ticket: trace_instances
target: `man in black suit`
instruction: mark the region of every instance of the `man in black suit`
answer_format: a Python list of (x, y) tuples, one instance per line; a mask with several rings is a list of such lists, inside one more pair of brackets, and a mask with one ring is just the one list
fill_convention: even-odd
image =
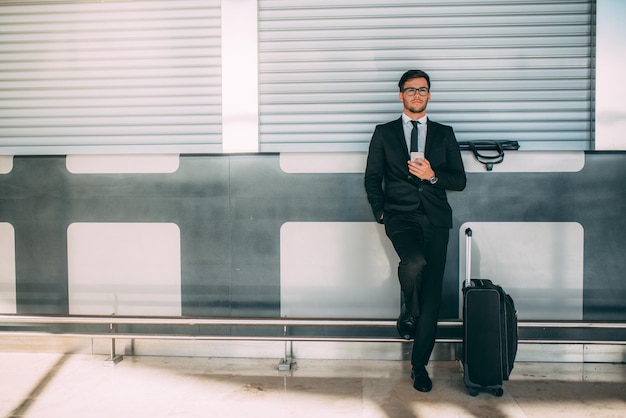
[[(446, 260), (449, 231), (452, 226), (452, 211), (447, 200), (446, 190), (462, 191), (467, 183), (460, 151), (452, 127), (431, 121), (426, 115), (426, 108), (431, 97), (429, 76), (421, 70), (408, 70), (399, 81), (399, 98), (405, 108), (400, 119), (376, 126), (370, 143), (365, 176), (365, 187), (376, 221), (385, 224), (385, 230), (399, 257), (398, 275), (402, 292), (402, 305), (397, 324), (398, 331), (404, 339), (414, 339), (411, 359), (413, 386), (417, 391), (428, 392), (433, 388), (426, 367), (434, 346), (442, 291), (442, 283)], [(415, 158), (411, 158), (412, 151), (422, 151), (424, 155), (414, 154)]]

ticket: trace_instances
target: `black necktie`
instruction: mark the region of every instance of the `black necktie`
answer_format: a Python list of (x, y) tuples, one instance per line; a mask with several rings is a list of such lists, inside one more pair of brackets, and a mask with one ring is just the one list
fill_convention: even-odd
[(411, 141), (410, 152), (414, 152), (419, 151), (418, 138), (418, 125), (420, 122), (414, 120), (410, 120), (413, 126), (413, 128), (411, 132)]

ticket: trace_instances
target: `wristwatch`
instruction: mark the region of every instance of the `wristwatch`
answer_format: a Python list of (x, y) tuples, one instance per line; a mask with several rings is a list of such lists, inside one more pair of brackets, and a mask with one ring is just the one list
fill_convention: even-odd
[(428, 181), (433, 185), (437, 183), (438, 181), (438, 179), (434, 174)]

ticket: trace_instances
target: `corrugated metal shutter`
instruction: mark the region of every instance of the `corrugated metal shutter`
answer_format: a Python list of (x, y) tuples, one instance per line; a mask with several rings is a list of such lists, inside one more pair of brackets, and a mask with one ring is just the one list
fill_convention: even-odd
[(502, 0), (493, 1), (459, 0), (420, 1), (412, 0), (259, 0), (260, 132), (260, 151), (366, 151), (375, 124), (399, 117), (402, 108), (397, 96), (397, 81), (405, 70), (415, 68), (425, 69), (432, 77), (432, 99), (428, 109), (430, 118), (454, 126), (458, 140), (519, 140), (523, 149), (578, 150), (592, 148), (592, 103), (593, 99), (592, 42), (595, 3), (591, 0), (546, 1)]
[(109, 2), (9, 1), (0, 3), (0, 145), (4, 152), (39, 153), (88, 152), (101, 149), (124, 152), (141, 151), (146, 144), (153, 150), (173, 148), (174, 152), (190, 149), (211, 152), (221, 152), (221, 133), (220, 0), (181, 0), (177, 1), (117, 1)]

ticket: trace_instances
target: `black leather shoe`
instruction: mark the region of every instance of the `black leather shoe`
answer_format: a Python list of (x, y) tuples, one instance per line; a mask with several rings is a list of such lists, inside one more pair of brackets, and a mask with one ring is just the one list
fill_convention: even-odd
[(418, 391), (423, 392), (427, 392), (431, 391), (432, 387), (432, 382), (429, 376), (427, 371), (424, 366), (414, 366), (411, 373), (411, 377), (413, 381), (413, 387)]
[(397, 321), (397, 330), (400, 336), (406, 340), (410, 340), (414, 338), (416, 324), (415, 319), (412, 315), (403, 312), (399, 317)]

